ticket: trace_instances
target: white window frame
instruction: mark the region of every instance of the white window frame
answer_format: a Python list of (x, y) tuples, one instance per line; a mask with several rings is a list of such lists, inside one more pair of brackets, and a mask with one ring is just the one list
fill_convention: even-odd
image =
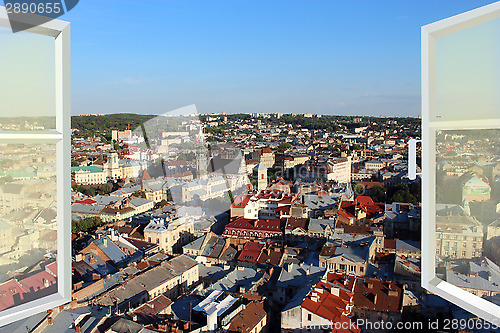
[(435, 109), (434, 101), (436, 90), (436, 40), (440, 38), (495, 19), (500, 18), (500, 1), (450, 18), (427, 25), (422, 27), (421, 34), (422, 84), (422, 172), (423, 176), (422, 189), (422, 206), (422, 270), (421, 280), (422, 287), (478, 316), (496, 325), (500, 325), (500, 306), (472, 294), (458, 287), (438, 278), (435, 273), (436, 241), (436, 212), (435, 208), (436, 198), (435, 190), (436, 186), (435, 176), (436, 172), (436, 131), (440, 130), (487, 129), (500, 129), (500, 113), (498, 119), (463, 120), (449, 121), (438, 121), (431, 119), (431, 115)]
[[(53, 20), (28, 29), (27, 32), (53, 37), (55, 50), (55, 103), (56, 131), (12, 132), (0, 132), (0, 142), (25, 143), (47, 143), (56, 145), (57, 195), (57, 274), (58, 292), (21, 305), (6, 309), (0, 312), (0, 325), (5, 325), (35, 314), (51, 309), (71, 301), (72, 290), (71, 277), (71, 203), (70, 199), (71, 165), (70, 80), (70, 23), (59, 20)], [(5, 8), (0, 5), (0, 27), (11, 28), (11, 24)], [(36, 19), (35, 15), (28, 14), (23, 16), (16, 15), (16, 22), (30, 26), (30, 22)]]

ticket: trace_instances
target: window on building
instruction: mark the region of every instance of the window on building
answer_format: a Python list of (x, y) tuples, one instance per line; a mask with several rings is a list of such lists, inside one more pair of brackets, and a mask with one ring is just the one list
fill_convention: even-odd
[[(467, 158), (472, 160), (487, 156), (487, 160), (497, 161), (497, 153), (491, 151), (491, 142), (497, 142), (500, 136), (500, 97), (498, 93), (500, 86), (499, 64), (500, 52), (500, 3), (496, 3), (422, 27), (422, 186), (429, 192), (422, 196), (422, 287), (456, 304), (479, 317), (492, 322), (500, 320), (500, 306), (473, 294), (455, 281), (463, 281), (464, 277), (454, 279), (461, 270), (460, 258), (455, 257), (458, 252), (477, 265), (488, 265), (481, 255), (483, 232), (482, 225), (488, 223), (482, 216), (469, 211), (468, 202), (499, 201), (499, 197), (492, 189), (494, 184), (471, 166), (458, 166), (452, 155), (463, 156), (465, 152), (459, 150), (467, 145)], [(441, 231), (454, 235), (443, 235), (444, 239), (465, 240), (462, 244), (463, 250), (469, 246), (475, 250), (471, 258), (467, 258), (467, 251), (458, 251), (456, 243), (451, 250), (447, 241), (441, 254), (437, 248), (437, 240)], [(444, 179), (453, 173), (461, 175), (458, 191), (450, 191)], [(443, 205), (452, 204), (467, 210), (466, 214), (442, 213)], [(411, 179), (415, 174), (412, 167), (409, 171)], [(447, 170), (443, 170), (439, 165), (447, 165)], [(413, 147), (409, 159), (413, 161)], [(447, 258), (450, 251), (454, 257)]]
[[(0, 7), (0, 38), (1, 52), (0, 71), (2, 78), (0, 82), (0, 159), (13, 161), (2, 165), (1, 175), (10, 176), (7, 183), (0, 185), (0, 191), (4, 200), (0, 200), (0, 275), (0, 295), (5, 295), (0, 302), (0, 326), (58, 306), (71, 301), (71, 233), (70, 190), (71, 172), (70, 149), (69, 52), (69, 24), (56, 20), (40, 25), (36, 30), (13, 32), (9, 27), (29, 18), (21, 16), (10, 23), (4, 6)], [(49, 223), (20, 223), (19, 215), (13, 213), (20, 210), (34, 214), (39, 212), (55, 218)], [(27, 276), (14, 273), (24, 271), (26, 267), (36, 267)], [(39, 170), (51, 170), (46, 173)], [(29, 282), (30, 288), (25, 287)]]

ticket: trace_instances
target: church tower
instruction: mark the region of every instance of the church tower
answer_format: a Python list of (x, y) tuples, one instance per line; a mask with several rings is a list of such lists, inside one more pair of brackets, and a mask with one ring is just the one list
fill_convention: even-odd
[(119, 174), (119, 159), (118, 154), (114, 149), (109, 152), (108, 157), (108, 163), (107, 161), (108, 167), (108, 176), (110, 179), (114, 179), (121, 178)]
[(267, 187), (268, 182), (267, 175), (267, 168), (261, 163), (260, 163), (256, 166), (257, 170), (257, 180), (258, 190), (265, 190)]
[(207, 156), (206, 152), (201, 149), (199, 149), (196, 153), (196, 178), (199, 179), (207, 179), (207, 166), (208, 168)]

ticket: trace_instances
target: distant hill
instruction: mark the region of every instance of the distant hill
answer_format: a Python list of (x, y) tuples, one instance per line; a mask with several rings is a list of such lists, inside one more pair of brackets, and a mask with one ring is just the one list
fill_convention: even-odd
[(109, 141), (111, 138), (111, 130), (125, 130), (129, 127), (132, 131), (146, 121), (158, 116), (154, 115), (144, 115), (125, 113), (118, 114), (99, 115), (77, 116), (71, 116), (71, 128), (78, 131), (74, 134), (79, 137), (87, 137), (95, 135), (98, 136), (103, 136)]

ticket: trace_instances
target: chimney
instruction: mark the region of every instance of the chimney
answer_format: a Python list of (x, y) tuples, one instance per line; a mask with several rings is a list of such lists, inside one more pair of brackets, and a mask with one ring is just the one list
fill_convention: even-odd
[(53, 318), (52, 317), (48, 317), (47, 322), (48, 325), (53, 325)]
[(104, 237), (103, 239), (103, 243), (106, 248), (108, 246), (107, 237)]

